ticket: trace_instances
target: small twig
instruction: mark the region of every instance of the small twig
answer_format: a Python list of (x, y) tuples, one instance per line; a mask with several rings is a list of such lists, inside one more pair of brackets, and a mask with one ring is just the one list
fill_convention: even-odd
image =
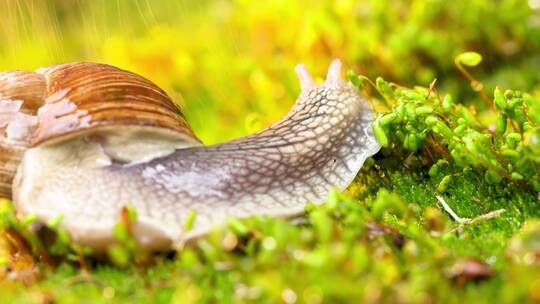
[(479, 92), (480, 96), (485, 100), (490, 109), (494, 112), (496, 112), (493, 102), (490, 98), (485, 92), (483, 84), (474, 78), (466, 69), (460, 62), (456, 56), (455, 63), (455, 64), (460, 72), (465, 76), (470, 83), (472, 88), (476, 91)]
[(428, 100), (432, 92), (434, 91), (437, 80), (435, 77), (434, 80), (430, 83), (428, 93), (426, 97), (426, 100)]
[(434, 195), (437, 199), (442, 205), (445, 211), (449, 213), (454, 220), (459, 223), (459, 228), (465, 225), (472, 225), (478, 222), (498, 217), (507, 210), (505, 209), (500, 209), (493, 211), (487, 213), (476, 217), (472, 219), (470, 218), (462, 218), (456, 214), (440, 195)]
[(450, 214), (451, 217), (457, 222), (461, 224), (470, 222), (472, 220), (468, 218), (462, 218), (457, 215), (445, 201), (441, 196), (437, 195), (434, 196), (437, 198), (437, 199), (442, 205), (445, 211)]
[(87, 272), (81, 272), (81, 273), (75, 276), (65, 279), (63, 283), (67, 286), (69, 286), (84, 283), (93, 283), (98, 286), (102, 287), (106, 286), (105, 282), (101, 281), (91, 274)]
[[(366, 80), (377, 92), (382, 98), (384, 105), (387, 109), (391, 109), (392, 108), (385, 96), (379, 89), (375, 83), (370, 79), (368, 77), (362, 76), (363, 77), (362, 79)], [(369, 99), (368, 97), (368, 101), (372, 107), (373, 109), (374, 107), (374, 105), (370, 97)], [(359, 76), (361, 76), (360, 74)]]
[(77, 244), (73, 248), (77, 256), (80, 268), (81, 268), (81, 272), (88, 274), (90, 273), (90, 268), (87, 262), (85, 257), (81, 246)]
[(479, 216), (471, 220), (468, 224), (472, 224), (471, 225), (481, 221), (486, 220), (493, 218), (499, 217), (500, 215), (506, 211), (506, 209), (502, 208), (504, 209), (500, 209), (493, 211), (487, 213)]

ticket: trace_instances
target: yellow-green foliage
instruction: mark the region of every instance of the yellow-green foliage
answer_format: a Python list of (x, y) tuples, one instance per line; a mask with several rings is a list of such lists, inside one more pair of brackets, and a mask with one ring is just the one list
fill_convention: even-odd
[(195, 1), (105, 0), (83, 1), (60, 0), (54, 1), (0, 1), (0, 69), (31, 68), (68, 61), (85, 60), (105, 62), (143, 74), (157, 83), (184, 105), (189, 120), (203, 140), (210, 143), (231, 138), (257, 130), (279, 119), (291, 106), (299, 91), (292, 67), (301, 62), (306, 63), (314, 75), (323, 76), (330, 60), (339, 56), (350, 67), (371, 77), (382, 76), (392, 81), (407, 85), (426, 85), (438, 77), (440, 89), (447, 89), (459, 97), (470, 92), (453, 65), (452, 59), (462, 51), (473, 50), (485, 55), (486, 60), (476, 73), (482, 76), (486, 70), (490, 76), (481, 77), (488, 84), (530, 90), (540, 78), (537, 50), (540, 45), (540, 18), (527, 1), (506, 0), (502, 1), (472, 0), (452, 1), (451, 5), (445, 0), (284, 1)]

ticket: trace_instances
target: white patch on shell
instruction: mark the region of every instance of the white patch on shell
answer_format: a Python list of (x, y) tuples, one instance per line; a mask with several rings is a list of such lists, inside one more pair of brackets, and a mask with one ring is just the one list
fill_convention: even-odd
[(55, 134), (67, 133), (67, 132), (83, 128), (89, 127), (91, 119), (86, 110), (78, 110), (75, 104), (65, 97), (69, 90), (68, 88), (57, 92), (48, 97), (45, 101), (45, 103), (38, 111), (38, 119), (40, 123), (40, 129), (46, 130), (46, 133)]
[(4, 129), (4, 134), (0, 133), (1, 140), (14, 141), (27, 141), (34, 128), (37, 124), (37, 120), (36, 117), (31, 115), (20, 112), (23, 102), (20, 100), (12, 100), (7, 99), (3, 100), (0, 100), (0, 129)]
[(15, 116), (19, 113), (19, 110), (22, 105), (23, 102), (20, 100), (0, 100), (0, 128), (4, 128), (10, 123), (14, 120)]
[(5, 113), (14, 113), (19, 111), (24, 101), (20, 100), (12, 100), (6, 99), (4, 100), (0, 100), (0, 114)]
[(7, 137), (9, 140), (26, 141), (29, 137), (32, 132), (33, 128), (37, 125), (37, 119), (35, 116), (29, 115), (23, 113), (19, 113), (6, 128)]

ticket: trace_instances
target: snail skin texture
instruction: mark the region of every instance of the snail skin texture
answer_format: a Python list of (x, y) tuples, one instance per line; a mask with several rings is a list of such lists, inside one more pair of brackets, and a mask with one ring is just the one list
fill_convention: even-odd
[[(150, 250), (169, 250), (192, 238), (208, 232), (214, 225), (222, 225), (229, 217), (244, 218), (255, 215), (280, 216), (286, 217), (301, 214), (307, 202), (322, 203), (331, 186), (343, 190), (352, 182), (366, 158), (377, 152), (380, 147), (374, 136), (371, 125), (375, 116), (367, 101), (352, 84), (341, 79), (341, 62), (335, 59), (330, 66), (326, 80), (320, 84), (315, 83), (303, 64), (296, 67), (301, 86), (301, 93), (293, 108), (281, 121), (258, 133), (217, 145), (204, 146), (193, 133), (180, 110), (161, 89), (141, 76), (107, 65), (91, 63), (71, 63), (40, 69), (35, 72), (14, 71), (0, 74), (0, 171), (0, 196), (12, 196), (19, 217), (35, 214), (42, 222), (62, 215), (61, 226), (67, 230), (74, 241), (100, 252), (114, 242), (113, 227), (119, 220), (122, 208), (129, 204), (137, 210), (138, 220), (131, 227), (134, 237), (143, 248)], [(197, 213), (192, 229), (187, 232), (182, 229), (191, 212)], [(12, 191), (7, 187), (12, 181)]]

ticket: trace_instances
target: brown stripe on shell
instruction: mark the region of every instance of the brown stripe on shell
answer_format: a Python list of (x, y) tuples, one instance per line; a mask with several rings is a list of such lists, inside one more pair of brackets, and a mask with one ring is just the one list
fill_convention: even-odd
[(26, 71), (11, 71), (0, 73), (0, 100), (6, 99), (15, 100), (20, 100), (24, 101), (22, 109), (31, 114), (35, 114), (38, 108), (42, 105), (45, 92), (46, 83), (44, 79), (43, 75), (34, 72)]
[(0, 144), (0, 198), (11, 198), (12, 182), (14, 177), (22, 155), (27, 148), (23, 146), (13, 146), (7, 147)]
[(83, 62), (65, 64), (39, 69), (37, 73), (42, 73), (47, 81), (46, 105), (40, 110), (39, 117), (40, 122), (33, 141), (35, 145), (51, 139), (77, 134), (85, 130), (118, 125), (151, 126), (168, 129), (177, 133), (184, 139), (191, 139), (193, 144), (197, 144), (201, 141), (194, 135), (179, 107), (169, 97), (166, 93), (150, 81), (136, 74), (109, 65)]
[[(42, 105), (46, 87), (46, 82), (43, 75), (34, 72), (24, 71), (11, 71), (0, 73), (0, 100), (11, 102), (22, 101), (20, 112), (30, 115), (35, 115), (38, 108)], [(30, 142), (30, 138), (13, 141), (8, 138), (5, 127), (0, 129), (0, 197), (11, 198), (11, 189), (12, 181), (23, 153), (28, 147)]]

